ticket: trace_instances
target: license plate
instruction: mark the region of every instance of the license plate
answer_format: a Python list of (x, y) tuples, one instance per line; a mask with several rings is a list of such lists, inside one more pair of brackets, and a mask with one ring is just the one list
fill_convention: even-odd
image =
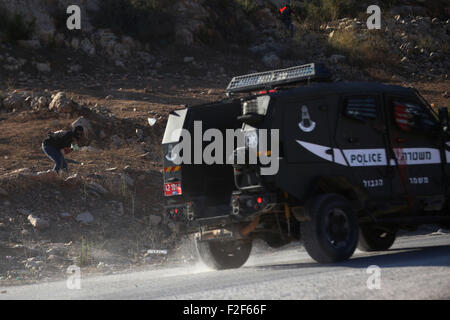
[(181, 195), (182, 193), (181, 182), (177, 182), (173, 183), (165, 183), (164, 187), (165, 189), (165, 196)]

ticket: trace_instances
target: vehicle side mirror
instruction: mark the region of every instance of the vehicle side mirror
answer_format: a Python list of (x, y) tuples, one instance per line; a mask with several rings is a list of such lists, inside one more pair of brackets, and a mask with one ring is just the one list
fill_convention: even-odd
[(444, 131), (446, 132), (448, 131), (449, 121), (449, 112), (447, 108), (443, 107), (444, 108), (439, 108), (438, 113), (440, 122), (442, 126)]

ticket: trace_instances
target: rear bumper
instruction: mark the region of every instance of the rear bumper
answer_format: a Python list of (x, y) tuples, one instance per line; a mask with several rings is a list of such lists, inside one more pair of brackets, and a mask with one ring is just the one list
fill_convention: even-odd
[(230, 200), (231, 206), (224, 206), (228, 210), (222, 210), (215, 215), (207, 214), (211, 212), (215, 209), (207, 207), (200, 209), (192, 202), (172, 204), (165, 206), (165, 211), (170, 220), (180, 225), (181, 229), (187, 232), (197, 232), (199, 227), (214, 227), (228, 225), (241, 222), (250, 221), (260, 214), (269, 212), (273, 210), (277, 203), (277, 198), (275, 193), (265, 193), (243, 194), (237, 192), (232, 195)]

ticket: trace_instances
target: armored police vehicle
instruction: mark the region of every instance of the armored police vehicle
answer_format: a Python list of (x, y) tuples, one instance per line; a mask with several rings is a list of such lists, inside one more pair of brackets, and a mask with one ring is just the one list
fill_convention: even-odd
[[(357, 247), (366, 251), (382, 251), (391, 247), (400, 229), (413, 230), (422, 224), (433, 223), (448, 227), (450, 223), (449, 201), (450, 149), (447, 108), (441, 108), (436, 112), (415, 89), (376, 83), (327, 82), (328, 73), (315, 63), (302, 66), (236, 77), (230, 83), (225, 100), (174, 111), (170, 114), (163, 140), (164, 164), (164, 184), (167, 214), (187, 233), (195, 234), (199, 255), (206, 264), (215, 269), (238, 268), (246, 262), (251, 252), (253, 239), (262, 239), (272, 247), (280, 247), (294, 240), (301, 240), (310, 256), (319, 263), (332, 263), (350, 258)], [(205, 156), (212, 148), (211, 156), (218, 161), (190, 161), (185, 159)], [(235, 134), (232, 140), (235, 144), (230, 153), (229, 142), (220, 144), (230, 136), (230, 132), (240, 132), (244, 139)], [(179, 146), (193, 136), (193, 143)]]

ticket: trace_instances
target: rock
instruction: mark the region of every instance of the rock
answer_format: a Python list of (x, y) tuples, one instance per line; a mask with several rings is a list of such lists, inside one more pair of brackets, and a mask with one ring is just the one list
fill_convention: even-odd
[(343, 62), (346, 60), (346, 56), (337, 54), (333, 55), (332, 55), (329, 60), (333, 63), (336, 64)]
[(151, 153), (150, 152), (146, 152), (146, 153), (139, 156), (139, 158), (148, 158), (149, 157)]
[(281, 63), (281, 61), (279, 57), (276, 54), (272, 53), (268, 53), (270, 54), (266, 54), (262, 59), (262, 63), (263, 61), (264, 65), (270, 68), (276, 68), (280, 67)]
[(85, 118), (84, 117), (80, 117), (72, 123), (71, 126), (73, 129), (77, 127), (78, 126), (82, 126), (84, 130), (85, 137), (87, 138), (94, 135), (94, 131), (92, 126), (89, 121)]
[(46, 220), (35, 216), (31, 214), (28, 216), (28, 220), (36, 229), (41, 230), (47, 229), (49, 226), (49, 222)]
[(435, 61), (439, 59), (439, 54), (435, 52), (431, 52), (430, 55), (430, 59), (433, 61)]
[(88, 55), (90, 56), (94, 56), (96, 54), (96, 50), (94, 46), (90, 40), (86, 38), (81, 42), (80, 47), (81, 51), (82, 51)]
[(185, 57), (184, 59), (184, 63), (190, 63), (194, 61), (194, 57)]
[(148, 122), (150, 126), (154, 126), (157, 121), (157, 119), (155, 118), (148, 118)]
[(52, 101), (49, 106), (49, 110), (59, 112), (66, 113), (70, 113), (75, 109), (75, 105), (73, 101), (67, 98), (65, 93), (64, 92), (60, 92), (55, 95), (54, 96)]
[(126, 65), (122, 62), (124, 61), (118, 60), (115, 61), (115, 66), (118, 67), (124, 68), (125, 66)]
[(10, 112), (14, 110), (14, 109), (19, 110), (25, 107), (25, 99), (26, 98), (21, 95), (17, 94), (9, 94), (3, 101), (3, 105), (7, 112)]
[(7, 175), (9, 176), (28, 176), (33, 175), (33, 173), (31, 169), (29, 168), (23, 168), (12, 171)]
[(72, 215), (70, 213), (66, 212), (62, 212), (61, 214), (60, 212), (60, 217), (64, 219), (67, 219), (72, 217)]
[(175, 32), (175, 40), (177, 44), (183, 45), (185, 46), (189, 46), (193, 45), (194, 41), (194, 37), (191, 31), (188, 29), (184, 27), (180, 27), (182, 28), (177, 28), (177, 30)]
[(137, 54), (136, 54), (140, 60), (146, 64), (150, 64), (154, 62), (156, 60), (155, 56), (154, 56), (149, 53), (144, 51), (139, 51), (141, 52), (137, 52)]
[(31, 106), (33, 109), (42, 110), (48, 108), (50, 102), (48, 98), (44, 96), (41, 96), (41, 97), (33, 99)]
[(402, 63), (406, 63), (408, 60), (408, 58), (407, 57), (403, 57), (400, 62)]
[(143, 138), (143, 130), (141, 129), (136, 129), (136, 135), (138, 139), (138, 140), (142, 140)]
[(75, 175), (72, 175), (65, 179), (65, 182), (74, 182), (78, 180), (78, 174), (73, 174)]
[(51, 72), (51, 68), (50, 63), (36, 63), (36, 68), (39, 72), (44, 73), (49, 73)]
[(85, 212), (78, 215), (77, 214), (76, 221), (77, 221), (83, 224), (89, 224), (93, 222), (94, 221), (94, 217), (89, 212)]
[(98, 193), (103, 196), (105, 196), (109, 193), (104, 187), (97, 183), (93, 182), (92, 182), (88, 184), (87, 183), (86, 187)]
[(149, 218), (151, 224), (155, 226), (161, 223), (162, 219), (163, 218), (159, 215), (150, 215)]

